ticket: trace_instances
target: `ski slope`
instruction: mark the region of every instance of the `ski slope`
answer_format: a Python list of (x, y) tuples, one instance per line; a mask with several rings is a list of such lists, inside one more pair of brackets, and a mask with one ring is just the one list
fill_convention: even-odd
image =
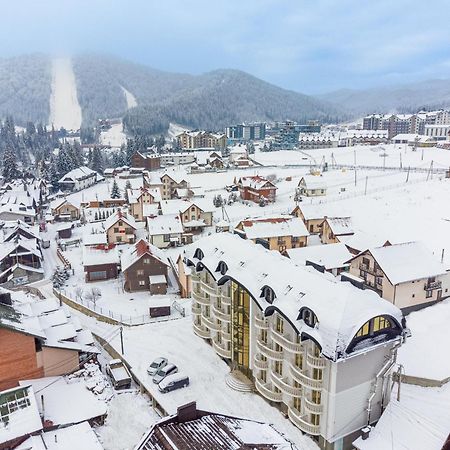
[(52, 62), (52, 89), (50, 103), (50, 114), (49, 123), (57, 129), (63, 127), (68, 130), (77, 130), (81, 127), (82, 117), (81, 108), (78, 101), (76, 82), (70, 58), (55, 58)]
[(129, 91), (122, 86), (121, 85), (121, 89), (122, 89), (126, 99), (127, 105), (127, 109), (129, 109), (137, 106), (137, 101), (134, 95)]

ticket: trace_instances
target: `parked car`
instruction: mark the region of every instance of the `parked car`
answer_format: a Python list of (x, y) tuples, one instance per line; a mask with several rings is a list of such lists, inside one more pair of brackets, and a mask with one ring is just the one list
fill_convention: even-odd
[(131, 376), (127, 368), (124, 364), (120, 359), (115, 359), (110, 361), (106, 368), (106, 371), (110, 377), (114, 389), (119, 389), (124, 388), (128, 389), (131, 385)]
[(173, 374), (178, 372), (178, 369), (176, 365), (169, 363), (168, 364), (161, 368), (153, 377), (153, 382), (158, 384), (166, 377)]
[(148, 374), (152, 376), (156, 374), (161, 368), (167, 365), (168, 361), (167, 359), (163, 357), (159, 357), (154, 360), (150, 365), (147, 370)]
[(185, 387), (189, 385), (189, 377), (181, 373), (176, 373), (166, 377), (159, 383), (158, 387), (161, 393), (165, 393), (181, 388)]

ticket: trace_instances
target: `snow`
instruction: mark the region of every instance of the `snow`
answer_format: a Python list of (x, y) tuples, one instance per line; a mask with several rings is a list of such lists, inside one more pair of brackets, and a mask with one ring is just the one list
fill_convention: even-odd
[(59, 429), (44, 432), (39, 435), (30, 437), (16, 448), (18, 450), (77, 450), (81, 449), (86, 450), (102, 450), (103, 448), (98, 439), (95, 433), (90, 426), (88, 422), (82, 422), (82, 423)]
[(444, 380), (450, 377), (450, 358), (446, 357), (448, 354), (449, 339), (450, 307), (450, 299), (446, 299), (441, 302), (422, 310), (410, 313), (407, 318), (407, 325), (411, 331), (411, 335), (401, 347), (398, 351), (398, 362), (403, 365), (407, 375), (437, 380)]
[(341, 268), (347, 266), (346, 262), (353, 256), (348, 250), (344, 243), (334, 243), (336, 244), (321, 245), (317, 245), (291, 249), (287, 249), (286, 251), (290, 259), (294, 261), (296, 264), (305, 265), (306, 261), (309, 261), (319, 265), (323, 265), (327, 271), (334, 268)]
[(52, 63), (52, 90), (50, 102), (50, 115), (49, 122), (57, 129), (63, 127), (68, 130), (77, 130), (81, 128), (82, 116), (81, 108), (78, 102), (76, 82), (70, 58), (55, 58)]
[(119, 148), (122, 144), (126, 144), (126, 135), (123, 131), (123, 126), (122, 122), (111, 124), (111, 128), (105, 131), (101, 132), (99, 140), (100, 140), (100, 144), (104, 145), (108, 145), (114, 148)]
[(106, 450), (119, 450), (132, 449), (146, 431), (160, 418), (152, 408), (150, 402), (141, 395), (135, 393), (126, 392), (117, 394), (111, 401), (108, 406), (108, 414), (104, 426), (95, 429), (105, 449)]
[(178, 135), (183, 133), (184, 132), (189, 130), (189, 128), (188, 128), (177, 124), (171, 123), (169, 124), (168, 135), (169, 139), (175, 139)]
[(288, 236), (299, 237), (308, 236), (309, 234), (302, 220), (291, 216), (280, 216), (278, 217), (265, 217), (257, 219), (244, 219), (242, 222), (243, 226), (243, 230), (247, 238), (252, 240), (260, 238), (281, 237)]
[(379, 450), (383, 449), (398, 450), (441, 450), (450, 430), (450, 383), (440, 388), (426, 388), (402, 383), (400, 401), (397, 401), (395, 388), (390, 402), (377, 424), (372, 430), (367, 440), (357, 439), (354, 443), (359, 450)]
[(137, 106), (137, 101), (134, 95), (129, 91), (122, 86), (121, 87), (126, 99), (127, 107), (129, 109)]
[[(50, 420), (56, 425), (66, 425), (78, 423), (107, 414), (106, 413), (106, 405), (87, 389), (85, 382), (75, 379), (70, 382), (63, 377), (48, 377), (44, 378), (28, 380), (23, 380), (18, 383), (22, 386), (32, 386), (36, 396), (40, 399), (44, 398), (44, 406), (41, 399), (38, 403), (39, 412), (44, 414), (45, 420)], [(70, 404), (70, 408), (66, 406)]]

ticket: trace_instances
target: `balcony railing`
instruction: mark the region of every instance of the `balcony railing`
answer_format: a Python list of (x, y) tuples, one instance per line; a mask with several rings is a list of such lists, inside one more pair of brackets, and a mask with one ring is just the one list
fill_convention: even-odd
[(212, 342), (213, 347), (218, 355), (222, 357), (223, 358), (230, 359), (231, 357), (231, 348), (229, 351), (224, 343), (220, 343), (215, 339), (213, 339)]
[(276, 402), (281, 402), (282, 400), (282, 393), (280, 392), (276, 392), (270, 388), (270, 387), (261, 380), (257, 378), (255, 380), (255, 386), (258, 392), (264, 397), (271, 401)]
[(299, 411), (292, 407), (289, 407), (288, 412), (288, 416), (291, 421), (301, 430), (306, 433), (312, 435), (320, 435), (320, 425), (314, 425), (309, 422), (305, 421), (306, 415), (302, 415)]
[(256, 344), (258, 351), (268, 358), (272, 360), (282, 361), (283, 359), (283, 351), (273, 350), (275, 349), (270, 348), (269, 344), (265, 343), (259, 339), (257, 339)]
[(292, 364), (290, 366), (290, 371), (293, 378), (304, 387), (312, 389), (319, 390), (321, 389), (323, 385), (323, 381), (321, 380), (317, 380), (309, 377), (303, 373), (302, 372), (299, 368)]
[(323, 368), (326, 366), (326, 362), (323, 358), (314, 356), (308, 350), (307, 355), (307, 361), (308, 365), (314, 368), (322, 369)]
[(217, 296), (216, 297), (220, 295), (220, 291), (218, 287), (209, 285), (209, 284), (202, 280), (201, 283), (202, 289), (210, 295), (215, 296)]
[(302, 344), (292, 340), (285, 336), (283, 334), (276, 330), (272, 328), (271, 330), (271, 334), (272, 340), (281, 346), (285, 349), (291, 352), (299, 353), (302, 352)]
[(231, 314), (226, 313), (223, 309), (219, 308), (216, 304), (213, 304), (212, 307), (212, 311), (214, 315), (217, 319), (219, 319), (224, 322), (231, 322)]
[(212, 331), (220, 331), (221, 329), (220, 324), (217, 323), (214, 319), (210, 317), (202, 316), (202, 322)]
[(205, 297), (203, 293), (199, 293), (194, 290), (192, 292), (192, 296), (194, 300), (198, 303), (202, 305), (210, 305), (210, 298)]
[(204, 339), (207, 339), (211, 337), (211, 334), (209, 330), (202, 326), (198, 325), (194, 323), (193, 326), (194, 333), (198, 336)]
[(269, 364), (268, 360), (262, 360), (260, 355), (256, 354), (254, 358), (254, 362), (253, 367), (260, 370), (265, 370), (267, 369)]
[(440, 281), (436, 281), (432, 282), (428, 282), (424, 285), (424, 289), (426, 290), (430, 290), (441, 289), (442, 285), (442, 282)]
[(384, 275), (381, 269), (377, 268), (370, 267), (367, 265), (363, 263), (360, 263), (359, 265), (359, 269), (375, 276), (382, 276)]
[(197, 305), (196, 306), (193, 302), (192, 306), (191, 311), (192, 309), (192, 314), (195, 315), (200, 315), (201, 313), (201, 307)]
[(299, 397), (302, 395), (302, 388), (300, 387), (295, 387), (291, 385), (279, 375), (274, 372), (270, 372), (272, 373), (270, 374), (272, 383), (280, 390), (284, 393), (290, 395), (290, 396)]
[(321, 414), (323, 411), (323, 404), (318, 404), (311, 401), (305, 397), (303, 399), (303, 403), (306, 410), (311, 413), (316, 414)]
[(261, 329), (267, 330), (269, 327), (269, 326), (268, 322), (263, 319), (258, 317), (259, 316), (255, 316), (254, 319), (255, 327)]
[(221, 296), (221, 301), (223, 305), (227, 305), (227, 306), (231, 305), (231, 300), (232, 302), (231, 296), (228, 296), (226, 292), (227, 291), (222, 291)]

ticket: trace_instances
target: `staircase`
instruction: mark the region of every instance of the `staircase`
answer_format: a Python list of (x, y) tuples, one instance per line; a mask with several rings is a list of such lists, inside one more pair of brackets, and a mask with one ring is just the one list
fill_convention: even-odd
[(226, 380), (226, 384), (232, 389), (241, 392), (253, 392), (254, 390), (253, 382), (238, 370), (233, 370), (227, 375)]

